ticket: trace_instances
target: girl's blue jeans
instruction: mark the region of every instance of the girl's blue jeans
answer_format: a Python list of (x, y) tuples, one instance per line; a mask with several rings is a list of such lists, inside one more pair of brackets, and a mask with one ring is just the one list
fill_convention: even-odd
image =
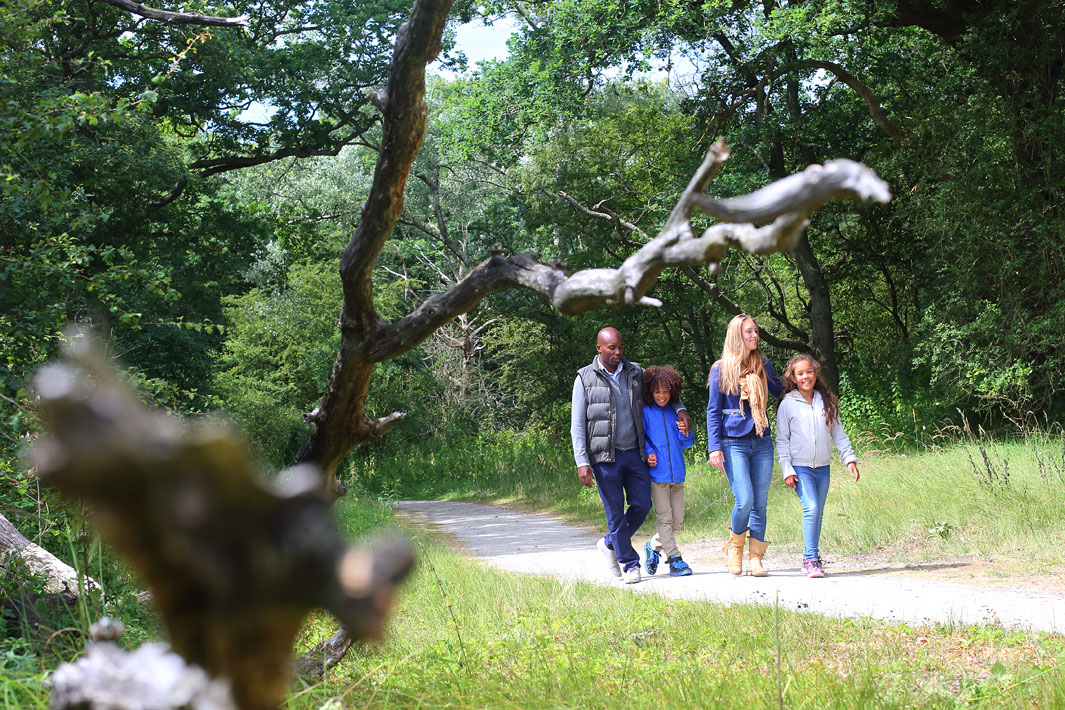
[(723, 438), (722, 443), (725, 472), (733, 494), (735, 502), (731, 518), (731, 532), (738, 534), (750, 530), (751, 537), (765, 541), (767, 498), (772, 479), (773, 461), (773, 441), (767, 430), (766, 436), (750, 436), (739, 438)]
[(803, 514), (804, 559), (819, 559), (819, 541), (822, 525), (824, 507), (830, 485), (830, 467), (826, 465), (815, 468), (794, 465), (797, 477), (795, 490), (802, 504)]

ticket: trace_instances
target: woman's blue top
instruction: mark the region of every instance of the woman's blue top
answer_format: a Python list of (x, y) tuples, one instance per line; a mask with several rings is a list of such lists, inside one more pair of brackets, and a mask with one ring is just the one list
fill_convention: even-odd
[[(722, 438), (738, 438), (755, 435), (755, 427), (749, 402), (744, 403), (742, 415), (740, 409), (740, 393), (726, 394), (720, 389), (720, 364), (715, 364), (711, 370), (709, 380), (709, 397), (707, 411), (708, 452), (722, 450)], [(782, 385), (772, 365), (767, 359), (763, 359), (763, 364), (766, 374), (768, 391), (775, 398), (779, 398), (782, 390)], [(768, 435), (769, 431), (768, 426), (763, 436)]]

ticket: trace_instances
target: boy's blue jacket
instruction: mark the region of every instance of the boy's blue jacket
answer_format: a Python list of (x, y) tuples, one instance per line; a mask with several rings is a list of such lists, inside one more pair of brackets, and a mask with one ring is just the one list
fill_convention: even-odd
[[(752, 434), (755, 428), (749, 403), (744, 403), (742, 415), (740, 411), (740, 393), (726, 395), (720, 388), (720, 365), (716, 363), (711, 367), (707, 413), (708, 453), (722, 449), (722, 438), (739, 438)], [(762, 358), (766, 374), (768, 392), (775, 398), (779, 398), (782, 390), (782, 385), (773, 366), (768, 359)]]
[(642, 412), (645, 438), (645, 455), (656, 454), (657, 465), (649, 468), (652, 481), (662, 483), (679, 483), (685, 481), (685, 466), (682, 450), (694, 446), (694, 432), (690, 431), (687, 436), (682, 435), (677, 427), (677, 414), (669, 403), (663, 408), (655, 404), (645, 405)]

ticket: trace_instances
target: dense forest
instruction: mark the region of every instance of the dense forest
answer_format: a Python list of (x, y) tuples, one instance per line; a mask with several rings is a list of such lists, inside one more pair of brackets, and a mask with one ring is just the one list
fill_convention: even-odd
[[(406, 185), (401, 216), (367, 280), (377, 316), (392, 324), (458, 283), (494, 254), (532, 253), (567, 270), (617, 266), (657, 234), (712, 144), (722, 138), (732, 152), (709, 192), (727, 199), (836, 157), (861, 161), (888, 182), (893, 197), (888, 204), (830, 203), (815, 213), (793, 252), (758, 256), (730, 249), (718, 267), (668, 268), (647, 294), (663, 303), (565, 316), (537, 292), (515, 290), (488, 296), (407, 351), (371, 364), (365, 412), (370, 419), (406, 412), (389, 434), (354, 450), (335, 471), (377, 494), (403, 483), (360, 473), (376, 456), (402, 451), (413, 457), (504, 433), (511, 441), (533, 432), (565, 440), (573, 373), (591, 358), (595, 331), (609, 323), (624, 333), (628, 357), (644, 364), (672, 364), (683, 376), (688, 407), (705, 405), (705, 383), (729, 319), (741, 310), (756, 316), (769, 357), (780, 363), (796, 351), (814, 354), (838, 392), (846, 425), (902, 447), (929, 440), (951, 422), (1006, 433), (1053, 427), (1065, 421), (1065, 6), (1059, 0), (769, 0), (504, 2), (458, 3), (447, 20), (441, 57), (429, 68), (427, 133)], [(309, 427), (342, 347), (342, 255), (364, 220), (383, 138), (380, 106), (398, 29), (411, 13), (408, 0), (186, 3), (183, 11), (246, 18), (246, 24), (157, 21), (107, 0), (8, 0), (0, 9), (0, 451), (2, 506), (23, 534), (59, 548), (63, 524), (41, 516), (42, 496), (21, 453), (41, 432), (31, 375), (59, 352), (67, 323), (83, 323), (106, 335), (108, 353), (146, 404), (191, 418), (221, 411), (241, 425), (268, 472), (307, 455)], [(508, 57), (471, 66), (454, 47), (454, 30), (465, 21), (517, 18)]]

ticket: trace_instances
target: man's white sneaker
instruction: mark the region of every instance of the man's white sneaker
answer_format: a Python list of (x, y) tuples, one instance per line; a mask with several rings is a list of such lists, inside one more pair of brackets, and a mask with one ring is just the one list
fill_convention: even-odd
[(641, 574), (639, 564), (629, 569), (621, 571), (621, 573), (624, 583), (629, 584), (639, 583), (641, 580)]
[(614, 551), (607, 546), (604, 538), (600, 538), (595, 546), (602, 554), (606, 560), (611, 574), (618, 578), (622, 578), (622, 571), (616, 557)]

